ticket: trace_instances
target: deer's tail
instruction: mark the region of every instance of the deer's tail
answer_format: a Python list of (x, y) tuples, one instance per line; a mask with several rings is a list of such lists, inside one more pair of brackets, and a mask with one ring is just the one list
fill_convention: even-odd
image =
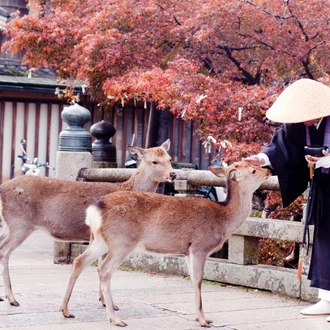
[(90, 230), (93, 237), (95, 237), (98, 230), (100, 229), (102, 221), (102, 208), (103, 202), (102, 198), (100, 198), (97, 200), (87, 208), (86, 213), (86, 217), (85, 224), (90, 227)]

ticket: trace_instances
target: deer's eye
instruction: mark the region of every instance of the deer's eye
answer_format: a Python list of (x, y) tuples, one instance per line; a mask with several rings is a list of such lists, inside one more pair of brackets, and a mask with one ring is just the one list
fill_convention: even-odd
[(154, 165), (157, 165), (159, 163), (156, 161), (152, 161), (153, 166)]
[(252, 174), (255, 174), (256, 172), (255, 168), (252, 172)]

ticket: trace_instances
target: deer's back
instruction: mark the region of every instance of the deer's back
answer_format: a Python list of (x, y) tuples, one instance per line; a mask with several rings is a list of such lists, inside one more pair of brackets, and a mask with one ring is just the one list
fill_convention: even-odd
[(20, 176), (1, 185), (0, 190), (2, 206), (2, 214), (9, 227), (18, 226), (31, 226), (46, 229), (54, 238), (67, 241), (89, 241), (89, 228), (84, 224), (86, 208), (97, 198), (104, 195), (118, 190), (119, 185), (111, 183), (91, 183), (63, 180), (52, 178), (33, 176)]
[(197, 226), (205, 226), (217, 224), (230, 216), (231, 209), (219, 203), (204, 198), (196, 197), (175, 197), (154, 193), (129, 191), (127, 192), (119, 191), (114, 193), (104, 196), (99, 199), (94, 203), (104, 215), (108, 215), (108, 221), (115, 222), (114, 217), (126, 219), (130, 219), (142, 226), (154, 225), (156, 224), (162, 227), (170, 227), (167, 225), (178, 226), (192, 222)]

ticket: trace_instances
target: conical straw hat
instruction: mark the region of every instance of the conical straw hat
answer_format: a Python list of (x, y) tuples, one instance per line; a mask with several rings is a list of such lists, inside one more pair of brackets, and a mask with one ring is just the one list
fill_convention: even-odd
[(304, 122), (324, 117), (330, 115), (330, 88), (323, 84), (314, 80), (308, 79), (300, 79), (289, 86), (282, 92), (266, 113), (267, 118), (274, 122), (285, 123), (295, 123)]

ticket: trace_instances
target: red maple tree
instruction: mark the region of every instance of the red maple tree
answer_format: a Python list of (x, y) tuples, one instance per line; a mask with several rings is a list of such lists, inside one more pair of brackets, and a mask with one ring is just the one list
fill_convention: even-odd
[[(236, 159), (259, 150), (261, 145), (269, 141), (272, 132), (265, 119), (265, 112), (288, 82), (298, 79), (303, 76), (327, 83), (329, 71), (328, 66), (330, 54), (329, 43), (329, 32), (330, 2), (320, 0), (285, 0), (281, 1), (265, 0), (194, 0), (161, 0), (49, 0), (40, 4), (40, 0), (29, 0), (28, 5), (37, 14), (17, 17), (7, 24), (7, 32), (11, 39), (6, 46), (11, 52), (24, 51), (24, 60), (32, 67), (47, 67), (57, 72), (60, 78), (82, 80), (86, 82), (88, 93), (105, 107), (117, 102), (126, 102), (133, 99), (156, 102), (159, 109), (169, 108), (176, 115), (188, 120), (201, 120), (200, 133), (202, 137), (210, 134), (231, 141), (233, 148), (228, 152)], [(238, 108), (242, 108), (242, 120), (238, 121)]]

